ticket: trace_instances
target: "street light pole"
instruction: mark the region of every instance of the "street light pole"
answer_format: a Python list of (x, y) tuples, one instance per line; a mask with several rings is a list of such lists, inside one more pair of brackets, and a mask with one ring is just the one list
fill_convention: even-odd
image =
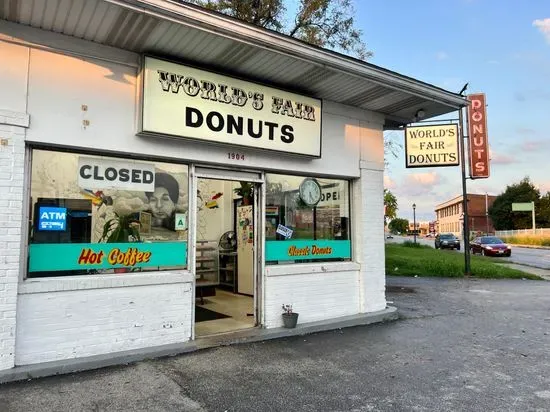
[(416, 245), (416, 219), (415, 214), (416, 204), (413, 203), (412, 208), (413, 206), (413, 230), (414, 242)]
[(464, 218), (463, 223), (464, 248), (465, 268), (464, 273), (466, 277), (471, 275), (470, 258), (469, 231), (469, 219), (468, 202), (466, 181), (465, 150), (464, 133), (463, 110), (461, 107), (459, 110), (459, 140), (461, 156), (461, 166), (463, 202), (463, 214)]

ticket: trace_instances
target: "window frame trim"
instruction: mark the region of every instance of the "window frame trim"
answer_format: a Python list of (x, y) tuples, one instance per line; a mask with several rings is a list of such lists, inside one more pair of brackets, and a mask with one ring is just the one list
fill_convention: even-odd
[[(356, 231), (351, 223), (353, 215), (353, 204), (352, 189), (355, 179), (353, 178), (335, 177), (317, 176), (298, 174), (291, 174), (280, 172), (266, 171), (264, 174), (265, 183), (267, 186), (268, 180), (268, 176), (271, 174), (283, 176), (300, 177), (318, 179), (328, 179), (336, 181), (340, 180), (348, 183), (347, 191), (349, 216), (348, 219), (348, 239), (350, 243), (350, 257), (340, 261), (331, 260), (315, 259), (314, 261), (302, 262), (296, 262), (296, 260), (281, 261), (284, 263), (268, 264), (265, 259), (267, 244), (266, 236), (265, 235), (266, 229), (265, 225), (267, 221), (265, 218), (265, 210), (267, 203), (264, 199), (263, 228), (264, 235), (263, 240), (264, 257), (263, 255), (264, 269), (263, 267), (264, 272), (269, 269), (266, 268), (281, 266), (308, 265), (345, 264), (352, 262), (356, 262), (355, 258), (354, 247), (356, 239)], [(339, 258), (331, 258), (335, 260)]]
[[(32, 188), (32, 181), (33, 151), (38, 150), (56, 153), (56, 152), (67, 153), (77, 155), (86, 155), (106, 157), (123, 160), (127, 159), (166, 163), (170, 164), (187, 166), (188, 177), (186, 180), (188, 185), (187, 190), (189, 192), (190, 188), (191, 172), (191, 163), (167, 159), (162, 157), (146, 156), (137, 156), (131, 153), (112, 152), (108, 151), (82, 149), (71, 147), (65, 147), (49, 146), (37, 144), (26, 144), (25, 149), (25, 154), (23, 200), (23, 221), (21, 227), (22, 233), (21, 235), (20, 268), (19, 278), (20, 284), (25, 284), (45, 279), (59, 278), (76, 279), (82, 279), (81, 277), (86, 275), (62, 276), (32, 277), (28, 277), (29, 240), (30, 216), (30, 203)], [(190, 233), (188, 227), (187, 240), (187, 260), (185, 268), (176, 270), (172, 269), (142, 272), (128, 273), (131, 275), (145, 274), (149, 277), (164, 273), (177, 273), (184, 275), (191, 273), (189, 246)], [(114, 274), (108, 273), (100, 273), (93, 276), (97, 279), (105, 279), (106, 281)], [(188, 192), (188, 210), (190, 212), (191, 201), (190, 197)], [(149, 282), (144, 282), (143, 285), (152, 284)], [(134, 286), (140, 286), (138, 281)], [(188, 226), (190, 217), (188, 215)], [(105, 288), (112, 287), (107, 285)]]

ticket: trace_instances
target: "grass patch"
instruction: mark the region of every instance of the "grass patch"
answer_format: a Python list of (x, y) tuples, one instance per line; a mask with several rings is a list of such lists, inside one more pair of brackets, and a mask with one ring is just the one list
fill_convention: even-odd
[[(421, 247), (402, 244), (386, 244), (385, 248), (386, 254), (386, 275), (411, 276), (463, 277), (464, 267), (464, 255), (453, 251), (437, 250), (425, 245)], [(471, 256), (471, 265), (472, 275), (479, 278), (496, 278), (525, 279), (542, 280), (538, 276), (513, 269), (497, 264), (489, 258), (477, 256)]]
[(513, 236), (504, 236), (500, 238), (505, 242), (512, 244), (526, 245), (545, 246), (550, 246), (550, 237), (541, 235), (517, 235)]

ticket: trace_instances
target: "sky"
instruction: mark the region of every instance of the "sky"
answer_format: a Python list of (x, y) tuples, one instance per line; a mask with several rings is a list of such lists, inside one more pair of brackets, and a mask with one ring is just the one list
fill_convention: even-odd
[[(547, 123), (550, 119), (550, 0), (428, 0), (420, 1), (398, 0), (355, 0), (356, 24), (363, 32), (363, 38), (374, 55), (368, 62), (458, 93), (465, 83), (470, 83), (466, 94), (481, 92), (486, 93), (488, 130), (491, 158), (491, 175), (489, 179), (467, 180), (468, 192), (497, 195), (503, 192), (508, 184), (516, 183), (526, 176), (544, 193), (550, 190), (550, 134)], [(416, 203), (417, 221), (435, 220), (434, 206), (462, 194), (460, 166), (416, 169), (406, 169), (404, 152), (401, 148), (396, 158), (388, 157), (389, 164), (385, 174), (385, 187), (396, 195), (399, 207), (398, 217), (412, 219), (412, 204)], [(405, 141), (401, 131), (386, 132), (386, 137), (403, 146)]]

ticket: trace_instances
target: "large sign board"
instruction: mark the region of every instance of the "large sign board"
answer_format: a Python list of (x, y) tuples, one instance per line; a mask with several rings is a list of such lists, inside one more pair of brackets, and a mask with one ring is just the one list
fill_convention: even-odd
[(487, 127), (486, 106), (485, 94), (481, 93), (479, 94), (474, 94), (467, 96), (470, 103), (468, 107), (469, 144), (469, 155), (470, 175), (472, 179), (486, 178), (490, 177), (489, 151)]
[(526, 202), (522, 203), (512, 203), (512, 211), (533, 211), (534, 209), (534, 202)]
[(315, 157), (321, 157), (321, 104), (320, 100), (192, 67), (145, 56), (142, 74), (142, 100), (141, 133), (195, 139), (211, 143), (216, 143), (297, 154)]
[(459, 162), (458, 127), (455, 123), (445, 125), (417, 126), (406, 127), (405, 132), (405, 145), (406, 167), (411, 168), (449, 166), (457, 166)]

